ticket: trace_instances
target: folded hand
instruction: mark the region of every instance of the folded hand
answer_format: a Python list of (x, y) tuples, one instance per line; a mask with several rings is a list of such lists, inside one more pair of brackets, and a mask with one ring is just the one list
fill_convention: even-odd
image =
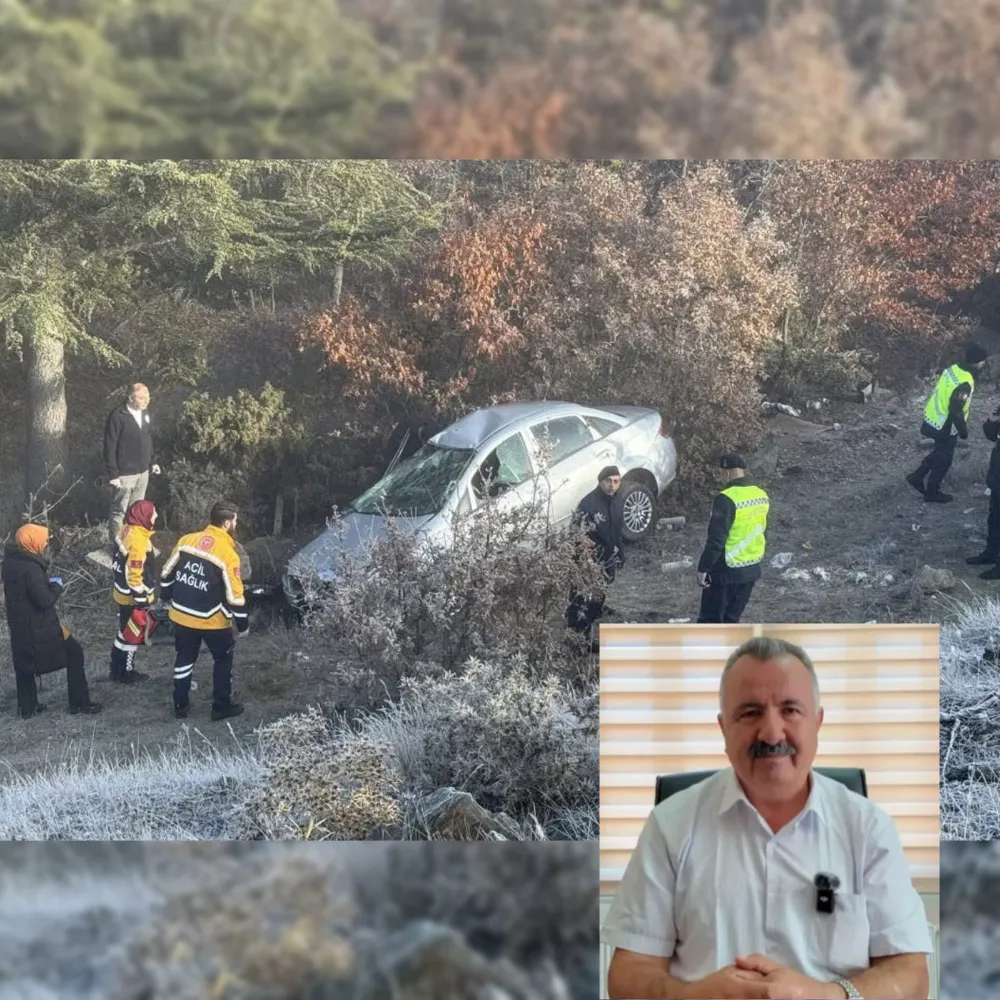
[[(752, 980), (750, 984), (754, 988), (763, 988), (764, 992), (745, 994), (749, 996), (766, 997), (775, 1000), (821, 1000), (825, 997), (840, 995), (843, 991), (834, 984), (820, 982), (783, 965), (776, 961), (760, 954), (753, 954), (746, 957), (736, 957), (735, 967), (747, 975), (762, 977), (755, 984)], [(839, 991), (832, 994), (833, 989)]]

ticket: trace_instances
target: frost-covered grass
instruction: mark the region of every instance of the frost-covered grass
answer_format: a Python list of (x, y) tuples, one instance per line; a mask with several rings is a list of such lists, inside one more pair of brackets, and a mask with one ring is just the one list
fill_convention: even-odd
[(443, 787), (469, 793), (486, 810), (509, 817), (508, 838), (537, 840), (590, 839), (598, 835), (597, 695), (583, 695), (564, 681), (534, 682), (514, 665), (473, 661), (460, 676), (447, 673), (404, 685), (400, 700), (348, 721), (327, 717), (316, 708), (287, 716), (222, 749), (192, 730), (157, 752), (136, 751), (126, 758), (97, 755), (86, 747), (68, 752), (60, 763), (31, 773), (10, 773), (0, 788), (0, 840), (109, 840), (366, 839), (375, 833), (395, 839), (426, 839), (435, 835), (422, 820), (421, 802)]
[(80, 749), (55, 767), (24, 775), (14, 774), (0, 788), (0, 840), (152, 840), (233, 839), (238, 831), (241, 813), (248, 796), (264, 780), (265, 766), (253, 750), (235, 743), (228, 753), (189, 734), (157, 752), (141, 751), (128, 758), (111, 758)]
[[(986, 841), (1000, 838), (1000, 696), (1000, 672), (1000, 600), (987, 596), (955, 607), (954, 616), (941, 630), (941, 817), (942, 839), (953, 840)], [(998, 659), (988, 658), (996, 650)]]

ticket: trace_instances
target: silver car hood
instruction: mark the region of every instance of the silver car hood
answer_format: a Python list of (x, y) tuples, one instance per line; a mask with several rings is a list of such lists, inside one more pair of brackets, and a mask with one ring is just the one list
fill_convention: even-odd
[(335, 574), (338, 565), (344, 557), (365, 558), (373, 544), (388, 533), (390, 523), (394, 524), (397, 530), (407, 534), (414, 534), (438, 515), (391, 518), (379, 515), (371, 515), (348, 512), (337, 526), (331, 526), (291, 558), (286, 571), (286, 576), (305, 577), (316, 574), (322, 582), (330, 582)]

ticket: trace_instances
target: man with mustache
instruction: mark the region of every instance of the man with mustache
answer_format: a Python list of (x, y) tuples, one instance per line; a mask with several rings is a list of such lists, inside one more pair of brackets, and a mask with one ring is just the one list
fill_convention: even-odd
[[(719, 722), (731, 767), (660, 802), (647, 820), (602, 930), (602, 940), (615, 949), (608, 976), (609, 997), (621, 1000), (772, 998), (803, 1000), (863, 997), (927, 998), (929, 986), (926, 955), (933, 952), (924, 907), (911, 882), (897, 831), (888, 815), (874, 803), (812, 770), (823, 715), (814, 666), (804, 650), (780, 639), (755, 637), (730, 655), (721, 677)], [(820, 911), (816, 878), (821, 873), (839, 879), (832, 912)]]

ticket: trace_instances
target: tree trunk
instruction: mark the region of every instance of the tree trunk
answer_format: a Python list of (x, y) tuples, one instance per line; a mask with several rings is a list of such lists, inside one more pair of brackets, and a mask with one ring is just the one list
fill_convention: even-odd
[(279, 490), (276, 497), (272, 532), (272, 536), (276, 538), (281, 537), (283, 526), (284, 498), (283, 490)]
[(338, 260), (335, 265), (334, 280), (334, 305), (339, 306), (341, 299), (343, 282), (344, 264), (342, 260)]
[(25, 307), (18, 317), (24, 340), (24, 365), (27, 388), (27, 450), (25, 470), (25, 500), (35, 495), (37, 503), (51, 502), (65, 491), (68, 479), (66, 426), (67, 410), (65, 391), (65, 344), (50, 313), (42, 307)]

